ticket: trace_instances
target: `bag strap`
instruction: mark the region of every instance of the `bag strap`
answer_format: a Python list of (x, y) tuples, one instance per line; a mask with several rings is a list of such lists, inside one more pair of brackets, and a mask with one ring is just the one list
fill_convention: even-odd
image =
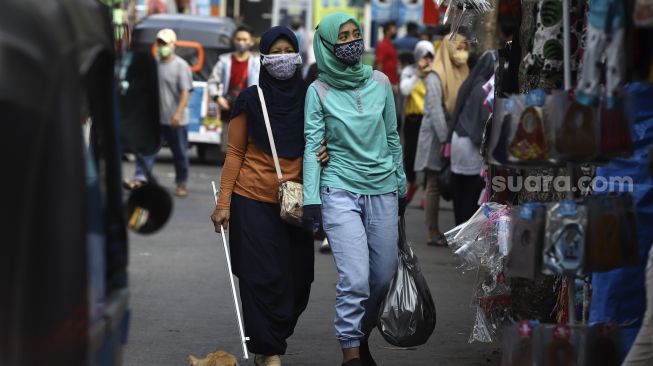
[(262, 89), (257, 85), (258, 94), (262, 109), (262, 111), (265, 122), (267, 132), (272, 153), (276, 171), (279, 182), (282, 182), (283, 178), (279, 162), (275, 144), (272, 132), (269, 118), (266, 104)]

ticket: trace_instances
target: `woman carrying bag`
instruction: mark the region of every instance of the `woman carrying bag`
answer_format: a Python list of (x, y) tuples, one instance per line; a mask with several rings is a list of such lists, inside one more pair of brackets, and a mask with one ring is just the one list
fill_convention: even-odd
[[(283, 182), (302, 183), (302, 164), (304, 152), (304, 123), (303, 106), (306, 88), (301, 75), (301, 59), (296, 38), (290, 30), (284, 27), (273, 27), (263, 34), (260, 44), (262, 66), (258, 83), (266, 106), (267, 118), (264, 114), (258, 87), (252, 86), (242, 92), (232, 108), (232, 118), (229, 125), (229, 142), (222, 174), (218, 202), (211, 218), (218, 233), (223, 225), (229, 232), (233, 273), (238, 277), (246, 333), (249, 338), (248, 349), (256, 354), (255, 365), (278, 366), (287, 346), (286, 341), (292, 334), (299, 317), (307, 306), (313, 275), (314, 253), (312, 232), (288, 223), (281, 218), (278, 192), (280, 184), (275, 167), (272, 147), (266, 126), (266, 117), (269, 121)], [(318, 164), (328, 159), (323, 152), (322, 156), (310, 158)]]
[[(305, 226), (316, 227), (322, 221), (339, 273), (339, 281), (337, 286), (335, 328), (343, 353), (343, 365), (375, 365), (366, 342), (377, 321), (379, 308), (397, 267), (398, 253), (398, 216), (405, 209), (406, 183), (402, 153), (397, 130), (397, 121), (392, 87), (386, 75), (362, 64), (361, 59), (364, 48), (360, 24), (349, 15), (335, 12), (321, 20), (314, 37), (313, 45), (320, 74), (308, 89), (305, 107), (304, 218)], [(322, 170), (311, 154), (325, 137), (329, 142), (330, 164)]]
[(486, 122), (489, 116), (490, 111), (484, 104), (487, 94), (482, 86), (494, 75), (495, 61), (496, 57), (494, 51), (487, 51), (480, 58), (459, 90), (456, 106), (452, 119), (453, 123), (451, 158), (451, 180), (455, 225), (459, 225), (471, 218), (478, 208), (478, 201), (485, 184), (484, 179), (480, 176), (483, 165), (483, 159), (480, 154), (480, 147)]
[(451, 39), (447, 35), (436, 52), (431, 69), (423, 71), (428, 74), (425, 79), (426, 91), (424, 110), (424, 116), (420, 127), (415, 160), (415, 171), (425, 171), (427, 180), (425, 213), (428, 232), (427, 244), (434, 246), (446, 246), (446, 240), (439, 228), (438, 218), (440, 196), (438, 188), (438, 173), (444, 167), (443, 154), (444, 145), (448, 139), (450, 118), (453, 114), (459, 89), (469, 73), (467, 63), (468, 55), (466, 39), (462, 35), (458, 34)]

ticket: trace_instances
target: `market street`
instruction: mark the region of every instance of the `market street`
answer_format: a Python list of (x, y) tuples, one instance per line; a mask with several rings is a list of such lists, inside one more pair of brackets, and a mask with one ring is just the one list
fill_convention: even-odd
[[(218, 348), (238, 357), (241, 365), (253, 364), (253, 358), (248, 362), (243, 362), (222, 245), (215, 233), (209, 217), (214, 206), (210, 185), (211, 180), (219, 181), (220, 170), (213, 165), (192, 162), (189, 181), (189, 196), (184, 199), (176, 198), (173, 216), (164, 229), (152, 236), (142, 236), (130, 233), (130, 287), (131, 325), (125, 355), (125, 366), (147, 366), (186, 365), (189, 353), (201, 358)], [(406, 213), (408, 236), (417, 254), (435, 300), (437, 309), (437, 326), (429, 342), (415, 350), (397, 350), (384, 341), (376, 330), (369, 345), (379, 365), (499, 365), (498, 345), (467, 343), (472, 325), (472, 310), (470, 306), (474, 273), (463, 275), (457, 267), (458, 263), (447, 248), (426, 247), (425, 240), (424, 212), (418, 207), (421, 190), (409, 207)], [(341, 360), (340, 350), (334, 336), (333, 321), (337, 275), (332, 256), (318, 253), (319, 242), (315, 241), (315, 278), (308, 307), (300, 319), (295, 334), (290, 338), (287, 355), (281, 359), (284, 365), (338, 365)], [(162, 185), (169, 189), (174, 186), (174, 171), (168, 151), (163, 150), (155, 168), (155, 174)], [(440, 219), (441, 227), (448, 230), (453, 224), (453, 214), (450, 203), (442, 203)], [(128, 178), (133, 172), (133, 164), (124, 163), (124, 173)], [(251, 230), (257, 230), (254, 222)]]

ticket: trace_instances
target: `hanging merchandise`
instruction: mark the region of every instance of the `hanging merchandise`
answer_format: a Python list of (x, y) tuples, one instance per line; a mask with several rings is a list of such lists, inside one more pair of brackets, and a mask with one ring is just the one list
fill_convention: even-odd
[(477, 270), (477, 276), (473, 298), (473, 306), (476, 310), (475, 321), (469, 341), (490, 342), (496, 341), (500, 334), (500, 329), (509, 317), (511, 305), (510, 287), (504, 274), (504, 264), (508, 249), (510, 218), (510, 207), (494, 203), (488, 203), (482, 205), (470, 220), (447, 233), (447, 241), (461, 261), (463, 270)]
[(544, 205), (539, 203), (527, 203), (519, 207), (513, 207), (511, 214), (511, 233), (509, 243), (509, 250), (508, 259), (506, 263), (506, 272), (508, 276), (532, 279), (540, 272), (542, 261), (542, 254), (544, 242), (544, 233), (546, 214), (546, 209)]
[(633, 147), (630, 129), (630, 125), (626, 117), (623, 103), (613, 108), (608, 108), (605, 101), (602, 101), (600, 109), (601, 141), (601, 157), (605, 159), (620, 157), (627, 157), (632, 156), (633, 151)]
[(653, 0), (635, 0), (634, 13), (633, 17), (635, 25), (642, 28), (653, 27)]
[(621, 334), (620, 327), (612, 324), (597, 324), (585, 329), (585, 341), (582, 348), (580, 365), (587, 366), (617, 366), (621, 365), (621, 355), (623, 354), (621, 342)]
[(583, 274), (583, 265), (585, 242), (587, 230), (587, 207), (583, 205), (578, 204), (572, 200), (566, 199), (561, 202), (550, 205), (548, 209), (546, 226), (545, 243), (543, 262), (550, 270), (558, 274), (577, 275), (579, 276)]
[(585, 256), (585, 268), (587, 272), (602, 272), (626, 266), (637, 266), (639, 262), (639, 256), (637, 246), (637, 235), (632, 196), (626, 194), (618, 196), (611, 195), (591, 197), (587, 205), (589, 213), (587, 242)]
[(534, 330), (539, 324), (534, 321), (525, 320), (508, 327), (503, 331), (503, 336), (502, 359), (501, 366), (529, 366), (534, 364), (534, 353), (533, 334)]
[(523, 99), (523, 104), (519, 103), (515, 103), (514, 109), (509, 111), (512, 115), (512, 123), (516, 125), (509, 147), (509, 151), (516, 161), (532, 161), (543, 160), (548, 157), (548, 153), (543, 114), (542, 108), (546, 99), (546, 94), (541, 90), (536, 90), (526, 95), (525, 98), (516, 98), (515, 100), (521, 102)]
[(589, 107), (573, 101), (566, 112), (557, 131), (555, 148), (560, 157), (567, 161), (586, 161), (590, 160), (597, 155), (598, 151), (597, 134), (597, 120), (595, 110)]
[(557, 324), (555, 325), (542, 325), (537, 328), (535, 333), (536, 353), (536, 364), (547, 366), (574, 366), (578, 364), (578, 354), (577, 350), (580, 342), (580, 333), (577, 329), (564, 324)]
[[(559, 0), (534, 0), (533, 10), (532, 14), (522, 13), (522, 29), (521, 39), (531, 40), (522, 44), (527, 50), (520, 69), (520, 91), (528, 90), (536, 88), (543, 88), (547, 90), (551, 90), (563, 88), (564, 55), (563, 28), (563, 2)], [(570, 72), (574, 73), (578, 66), (578, 58), (580, 53), (585, 5), (585, 0), (569, 0), (570, 5), (568, 9), (571, 23), (569, 35)]]
[[(622, 0), (593, 0), (590, 5), (587, 20), (587, 41), (583, 58), (583, 65), (576, 93), (576, 100), (586, 106), (596, 106), (599, 102), (599, 97), (601, 77), (605, 74), (605, 91), (607, 109), (617, 108), (621, 104), (626, 80), (625, 23), (626, 19), (624, 5)], [(605, 58), (605, 73), (601, 65)]]
[(436, 308), (426, 281), (422, 273), (416, 256), (406, 239), (405, 219), (402, 215), (399, 226), (399, 262), (397, 271), (389, 287), (386, 297), (381, 306), (378, 323), (378, 328), (384, 339), (391, 344), (400, 347), (413, 347), (425, 344), (433, 332), (436, 324)]
[[(443, 23), (451, 26), (451, 31), (450, 40), (453, 40), (456, 34), (463, 28), (472, 26), (476, 18), (480, 15), (493, 11), (494, 7), (491, 0), (450, 0), (446, 12), (444, 16)], [(436, 0), (437, 6), (442, 6), (445, 0)]]

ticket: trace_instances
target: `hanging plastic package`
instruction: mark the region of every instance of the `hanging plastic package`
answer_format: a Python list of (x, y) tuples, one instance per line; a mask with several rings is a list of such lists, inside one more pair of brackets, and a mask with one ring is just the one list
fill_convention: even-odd
[(579, 205), (571, 199), (566, 199), (558, 203), (553, 204), (548, 208), (546, 227), (545, 244), (543, 259), (544, 264), (552, 271), (559, 274), (576, 275), (582, 275), (583, 271), (585, 242), (587, 229), (587, 207), (583, 205)]
[(436, 308), (426, 281), (422, 273), (416, 256), (406, 239), (405, 220), (401, 217), (399, 225), (399, 263), (397, 271), (390, 285), (385, 299), (382, 304), (377, 327), (385, 340), (392, 345), (399, 347), (413, 347), (425, 344), (433, 332), (436, 324)]
[(545, 206), (539, 203), (527, 203), (519, 207), (514, 207), (511, 213), (511, 231), (509, 243), (510, 243), (508, 258), (506, 266), (508, 276), (532, 279), (539, 273), (541, 269), (546, 211)]
[(562, 123), (557, 132), (556, 139), (556, 149), (559, 155), (567, 160), (578, 161), (588, 160), (595, 156), (598, 152), (598, 147), (596, 139), (596, 122), (595, 111), (590, 107), (574, 102), (568, 108)]
[(541, 90), (534, 90), (517, 100), (523, 101), (523, 105), (516, 105), (512, 112), (513, 116), (518, 116), (516, 122), (512, 139), (509, 146), (509, 151), (516, 162), (529, 162), (545, 160), (548, 158), (548, 154), (547, 139), (545, 131), (543, 109), (546, 99), (546, 93)]
[(535, 321), (522, 320), (520, 323), (514, 324), (506, 328), (503, 333), (502, 359), (501, 366), (529, 366), (534, 364), (534, 355), (533, 334), (534, 330), (539, 324)]
[(605, 101), (601, 105), (600, 110), (601, 136), (601, 157), (606, 159), (620, 157), (628, 157), (633, 155), (633, 147), (631, 133), (631, 128), (626, 117), (623, 103), (612, 108), (607, 108)]
[(586, 272), (602, 272), (631, 265), (637, 265), (639, 261), (636, 243), (637, 243), (636, 230), (632, 205), (632, 197), (626, 195), (622, 196), (600, 196), (591, 198), (588, 203), (589, 216), (587, 244), (585, 258), (585, 263)]
[(534, 336), (536, 362), (532, 365), (555, 366), (572, 366), (579, 365), (579, 357), (578, 346), (581, 342), (581, 332), (578, 328), (569, 326), (565, 324), (547, 325), (544, 324), (536, 328)]
[(623, 352), (621, 341), (621, 331), (619, 326), (611, 324), (599, 323), (585, 329), (584, 344), (580, 349), (580, 365), (593, 366), (617, 366), (621, 365)]
[[(458, 33), (461, 28), (471, 28), (475, 22), (475, 18), (481, 15), (492, 11), (494, 7), (491, 0), (450, 0), (443, 19), (443, 24), (450, 25), (451, 29), (451, 40)], [(439, 7), (444, 1), (442, 0), (436, 0), (436, 3)]]

